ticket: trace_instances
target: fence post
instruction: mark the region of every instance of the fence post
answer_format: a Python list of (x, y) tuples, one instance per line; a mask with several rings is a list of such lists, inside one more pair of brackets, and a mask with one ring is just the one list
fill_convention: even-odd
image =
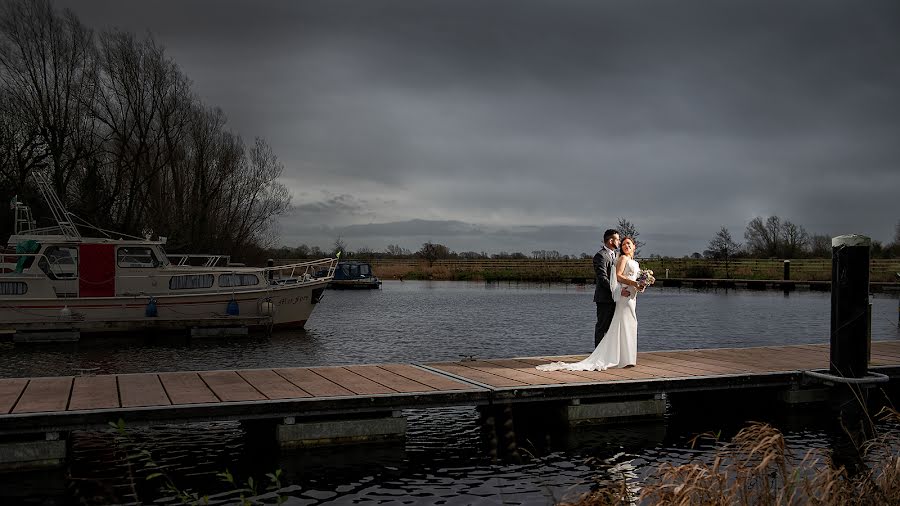
[(868, 324), (869, 252), (871, 241), (867, 236), (852, 234), (832, 238), (832, 281), (831, 304), (830, 369), (831, 375), (858, 378), (867, 375), (868, 333)]

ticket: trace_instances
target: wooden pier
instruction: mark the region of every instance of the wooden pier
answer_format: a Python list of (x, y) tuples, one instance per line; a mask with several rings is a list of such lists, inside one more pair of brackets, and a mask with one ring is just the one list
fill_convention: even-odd
[[(533, 366), (555, 360), (575, 361), (585, 357), (578, 356), (467, 360), (420, 364), (390, 364), (317, 367), (0, 379), (0, 467), (55, 462), (65, 459), (65, 441), (68, 431), (104, 428), (122, 418), (127, 425), (200, 422), (212, 420), (270, 421), (275, 427), (275, 435), (284, 446), (346, 441), (395, 436), (405, 431), (402, 409), (448, 406), (495, 406), (513, 403), (539, 403), (561, 407), (573, 423), (586, 419), (659, 414), (665, 410), (665, 395), (740, 389), (778, 389), (784, 402), (806, 402), (816, 398), (805, 393), (821, 391), (821, 383), (813, 385), (804, 371), (828, 369), (829, 349), (828, 345), (796, 345), (792, 346), (641, 352), (635, 367), (598, 372), (538, 371)], [(869, 369), (895, 380), (900, 377), (900, 340), (872, 342)]]

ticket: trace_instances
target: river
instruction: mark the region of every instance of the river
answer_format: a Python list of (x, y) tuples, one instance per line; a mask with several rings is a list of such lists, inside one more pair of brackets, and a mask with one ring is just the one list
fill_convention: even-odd
[[(782, 430), (799, 455), (809, 449), (842, 446), (841, 430), (828, 411), (817, 408), (769, 409), (746, 401), (725, 409), (670, 413), (659, 421), (548, 433), (523, 428), (515, 435), (522, 452), (514, 457), (487, 453), (478, 412), (473, 408), (408, 410), (408, 432), (404, 443), (285, 452), (249, 438), (237, 422), (214, 422), (196, 425), (129, 428), (126, 439), (112, 430), (72, 434), (70, 466), (64, 471), (0, 474), (0, 496), (34, 504), (107, 503), (142, 501), (178, 504), (172, 492), (157, 490), (162, 478), (145, 481), (146, 472), (121, 450), (126, 447), (149, 451), (156, 466), (165, 470), (179, 489), (213, 495), (212, 503), (232, 504), (239, 493), (215, 476), (228, 468), (240, 482), (251, 476), (258, 482), (277, 469), (284, 471), (276, 493), (293, 504), (546, 504), (590, 489), (592, 481), (624, 477), (637, 486), (663, 462), (682, 463), (696, 457), (707, 458), (715, 444), (709, 442), (692, 449), (690, 439), (705, 430), (733, 434), (749, 419), (769, 421)], [(0, 378), (163, 371), (279, 367), (455, 360), (470, 356), (481, 358), (586, 353), (592, 348), (594, 316), (593, 285), (406, 281), (387, 281), (380, 291), (327, 291), (304, 331), (222, 339), (187, 339), (174, 337), (85, 339), (81, 343), (31, 346), (0, 343)], [(639, 351), (819, 343), (829, 343), (830, 293), (651, 288), (638, 299)], [(899, 340), (896, 296), (872, 297), (872, 338)], [(263, 483), (255, 495), (274, 504)], [(900, 433), (898, 427), (889, 424), (881, 430)]]

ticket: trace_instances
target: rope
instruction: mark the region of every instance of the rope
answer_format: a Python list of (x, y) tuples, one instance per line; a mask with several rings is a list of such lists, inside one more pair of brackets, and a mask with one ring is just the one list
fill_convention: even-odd
[(846, 384), (865, 384), (884, 383), (889, 381), (890, 377), (884, 374), (868, 371), (867, 376), (858, 378), (840, 376), (809, 370), (805, 370), (803, 374), (820, 380)]

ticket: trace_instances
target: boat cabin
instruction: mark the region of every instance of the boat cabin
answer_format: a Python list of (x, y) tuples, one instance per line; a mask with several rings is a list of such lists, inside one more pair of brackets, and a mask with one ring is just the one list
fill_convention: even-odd
[(197, 268), (172, 264), (164, 252), (161, 241), (134, 241), (107, 239), (82, 239), (76, 242), (64, 237), (12, 236), (9, 242), (10, 250), (2, 255), (2, 271), (19, 276), (5, 276), (0, 282), (0, 294), (53, 298), (108, 297), (136, 295), (189, 293), (196, 290), (214, 291), (239, 289), (246, 287), (265, 286), (267, 281), (260, 272), (241, 272), (241, 268), (230, 272), (190, 272)]

